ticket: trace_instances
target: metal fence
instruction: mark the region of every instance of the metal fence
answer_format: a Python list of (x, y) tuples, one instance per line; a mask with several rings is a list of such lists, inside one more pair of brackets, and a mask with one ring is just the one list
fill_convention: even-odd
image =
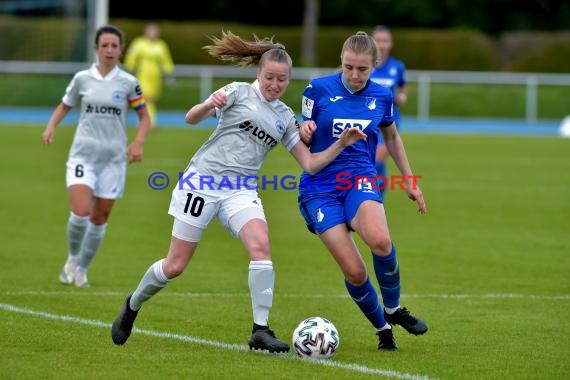
[[(434, 83), (457, 84), (491, 84), (524, 85), (526, 89), (525, 118), (527, 122), (536, 122), (538, 105), (538, 86), (544, 85), (557, 86), (570, 86), (570, 74), (520, 73), (486, 72), (456, 71), (429, 71), (407, 70), (406, 75), (409, 83), (417, 82), (418, 92), (418, 120), (428, 121), (430, 117), (430, 86)], [(174, 75), (175, 77), (200, 78), (200, 99), (205, 99), (213, 90), (213, 78), (255, 78), (256, 68), (245, 68), (229, 66), (205, 65), (176, 65)], [(0, 61), (0, 73), (37, 74), (66, 74), (70, 75), (89, 66), (86, 62), (42, 62), (20, 61)], [(314, 77), (334, 72), (337, 68), (293, 68), (292, 78), (296, 80), (308, 80)]]

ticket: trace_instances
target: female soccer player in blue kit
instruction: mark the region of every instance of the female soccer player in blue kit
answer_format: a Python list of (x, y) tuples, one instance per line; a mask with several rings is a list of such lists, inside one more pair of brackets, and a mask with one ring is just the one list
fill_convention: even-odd
[[(416, 183), (401, 139), (395, 125), (392, 112), (393, 106), (392, 94), (390, 90), (371, 81), (369, 76), (374, 69), (378, 54), (374, 40), (364, 32), (359, 32), (345, 40), (341, 54), (341, 72), (313, 79), (303, 93), (302, 116), (304, 120), (313, 120), (315, 124), (303, 123), (300, 129), (301, 137), (313, 153), (324, 150), (336, 141), (344, 129), (359, 127), (367, 136), (366, 141), (360, 141), (344, 150), (333, 162), (313, 176), (303, 171), (300, 181), (298, 201), (300, 210), (310, 231), (318, 235), (340, 267), (345, 277), (345, 284), (349, 294), (377, 331), (379, 339), (378, 350), (397, 350), (390, 325), (398, 324), (414, 335), (424, 334), (428, 329), (425, 323), (400, 306), (400, 274), (395, 247), (390, 238), (382, 197), (373, 183), (375, 174), (375, 154), (380, 133), (395, 163), (406, 179), (406, 192), (409, 198), (417, 202), (421, 214), (425, 213), (426, 207), (422, 193)], [(375, 275), (380, 287), (384, 306), (382, 311), (377, 293), (369, 278), (365, 264), (351, 235), (351, 231), (355, 231), (372, 251)]]
[[(376, 44), (378, 51), (378, 61), (373, 71), (370, 75), (370, 80), (391, 89), (394, 100), (393, 117), (397, 128), (400, 129), (400, 115), (399, 106), (404, 105), (407, 100), (407, 82), (405, 76), (406, 67), (402, 61), (389, 55), (393, 45), (391, 32), (386, 26), (378, 25), (372, 29), (372, 37)], [(378, 175), (387, 178), (388, 174), (386, 166), (386, 160), (388, 157), (388, 152), (385, 144), (379, 141), (376, 153), (376, 169)], [(382, 196), (384, 197), (388, 188), (388, 183), (381, 178), (378, 181)]]

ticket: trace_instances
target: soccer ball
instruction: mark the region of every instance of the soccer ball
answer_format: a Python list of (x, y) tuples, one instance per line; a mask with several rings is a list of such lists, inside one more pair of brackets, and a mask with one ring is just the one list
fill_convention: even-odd
[(339, 347), (340, 339), (338, 331), (330, 320), (320, 317), (310, 317), (300, 322), (293, 332), (292, 342), (295, 351), (301, 358), (322, 359), (328, 359), (333, 357)]

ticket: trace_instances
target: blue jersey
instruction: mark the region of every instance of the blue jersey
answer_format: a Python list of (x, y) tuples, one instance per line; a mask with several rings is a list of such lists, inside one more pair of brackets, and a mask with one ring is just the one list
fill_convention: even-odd
[(356, 127), (361, 129), (367, 136), (367, 141), (358, 141), (353, 145), (346, 148), (333, 161), (313, 177), (304, 171), (301, 177), (299, 186), (300, 192), (310, 184), (308, 181), (318, 181), (324, 178), (336, 180), (339, 173), (345, 173), (350, 177), (361, 176), (372, 176), (376, 175), (375, 162), (375, 154), (380, 135), (380, 127), (387, 127), (393, 123), (393, 97), (391, 91), (384, 87), (373, 82), (369, 81), (363, 89), (353, 93), (346, 88), (342, 80), (342, 72), (313, 79), (305, 89), (303, 94), (302, 113), (303, 120), (314, 120), (317, 126), (314, 133), (310, 149), (312, 153), (323, 151), (336, 142), (345, 128)]
[[(405, 76), (405, 66), (403, 62), (392, 57), (389, 57), (384, 64), (376, 66), (369, 79), (375, 82), (390, 89), (394, 98), (397, 93), (397, 89), (407, 84)], [(398, 107), (395, 104), (394, 109), (394, 118), (398, 124), (400, 116)]]

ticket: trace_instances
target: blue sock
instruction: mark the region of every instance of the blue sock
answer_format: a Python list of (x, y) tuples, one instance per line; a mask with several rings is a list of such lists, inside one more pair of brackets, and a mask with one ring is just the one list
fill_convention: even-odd
[(351, 297), (366, 317), (376, 329), (382, 328), (386, 323), (384, 317), (384, 313), (381, 307), (376, 290), (372, 285), (369, 278), (367, 278), (366, 282), (360, 285), (353, 285), (345, 280), (345, 285)]
[(396, 250), (394, 244), (392, 244), (392, 249), (389, 255), (385, 256), (380, 256), (373, 254), (373, 264), (377, 280), (379, 284), (384, 306), (388, 308), (398, 307), (400, 304), (400, 278), (399, 265), (396, 256)]
[(384, 198), (386, 190), (389, 185), (389, 182), (387, 177), (387, 173), (386, 162), (384, 161), (376, 161), (375, 164), (376, 172), (378, 176), (382, 176), (384, 178), (377, 178), (376, 184), (379, 189), (381, 195), (383, 199)]

